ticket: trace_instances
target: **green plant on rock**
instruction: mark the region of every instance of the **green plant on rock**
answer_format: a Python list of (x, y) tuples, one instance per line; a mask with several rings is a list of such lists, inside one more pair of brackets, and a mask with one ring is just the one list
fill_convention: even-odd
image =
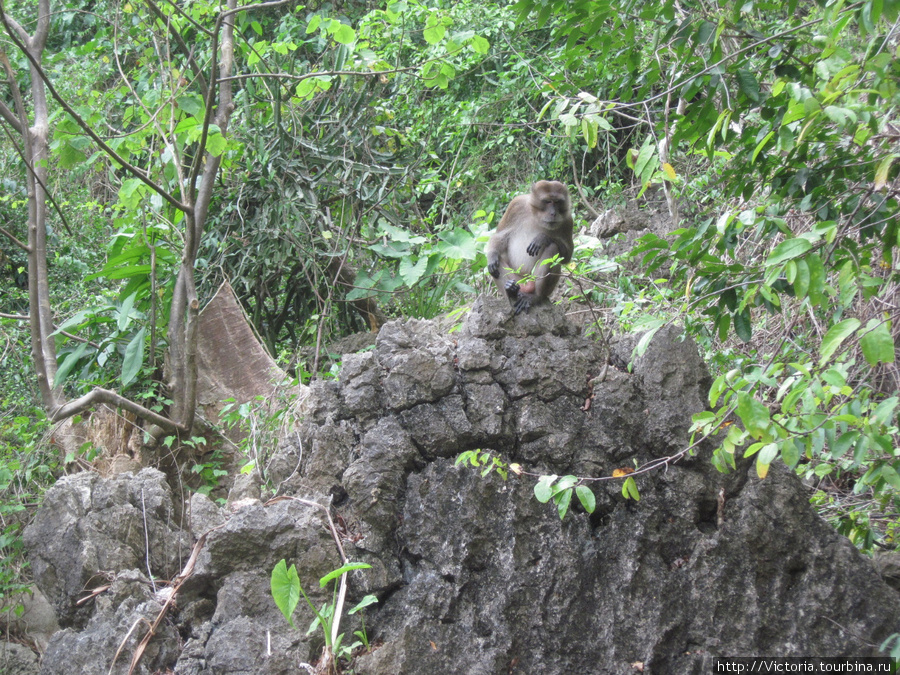
[[(357, 648), (362, 647), (368, 650), (369, 644), (363, 619), (361, 629), (353, 634), (361, 639), (349, 645), (343, 644), (344, 635), (339, 630), (346, 590), (346, 574), (354, 570), (372, 568), (366, 563), (348, 563), (325, 575), (319, 581), (320, 587), (324, 588), (333, 581), (340, 579), (340, 583), (335, 583), (331, 602), (326, 602), (318, 610), (301, 586), (295, 564), (287, 567), (286, 561), (283, 559), (276, 564), (271, 574), (271, 593), (276, 604), (292, 628), (294, 628), (293, 615), (301, 595), (314, 614), (314, 618), (307, 631), (307, 635), (314, 633), (318, 627), (322, 632), (325, 643), (321, 661), (331, 674), (339, 671), (340, 660), (349, 661)], [(374, 595), (367, 595), (347, 613), (353, 614), (378, 601)]]

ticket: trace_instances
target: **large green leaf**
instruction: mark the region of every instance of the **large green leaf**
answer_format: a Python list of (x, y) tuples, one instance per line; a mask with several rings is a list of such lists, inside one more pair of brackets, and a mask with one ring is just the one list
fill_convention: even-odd
[(887, 323), (878, 319), (872, 319), (867, 323), (866, 332), (859, 341), (865, 359), (872, 367), (880, 363), (893, 363), (895, 359), (895, 346)]
[(771, 266), (799, 256), (805, 253), (811, 249), (812, 245), (807, 239), (801, 238), (792, 238), (778, 244), (769, 256), (765, 263), (766, 266)]
[(828, 330), (823, 338), (820, 350), (820, 364), (826, 363), (844, 341), (860, 327), (861, 323), (858, 319), (852, 318), (841, 321), (834, 325)]
[(768, 408), (761, 402), (755, 399), (752, 395), (747, 392), (742, 391), (738, 393), (738, 404), (736, 410), (744, 425), (747, 430), (753, 437), (758, 439), (764, 436), (767, 432), (771, 423), (770, 414)]
[(142, 327), (125, 348), (121, 378), (121, 382), (123, 387), (127, 386), (136, 379), (136, 377), (143, 365), (146, 334), (146, 327)]
[(288, 570), (285, 560), (281, 559), (272, 570), (270, 584), (272, 596), (277, 606), (291, 626), (295, 627), (292, 620), (292, 616), (300, 597), (300, 584), (295, 565), (292, 565)]

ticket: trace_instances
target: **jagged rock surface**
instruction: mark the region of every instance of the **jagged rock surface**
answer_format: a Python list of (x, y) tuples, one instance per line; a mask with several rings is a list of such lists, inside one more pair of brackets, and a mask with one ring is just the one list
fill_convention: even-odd
[[(765, 482), (746, 469), (722, 476), (708, 462), (708, 449), (657, 472), (637, 477), (641, 501), (624, 500), (619, 482), (593, 482), (598, 507), (591, 516), (576, 506), (562, 522), (553, 507), (534, 500), (532, 478), (483, 478), (473, 469), (453, 466), (458, 452), (478, 448), (495, 451), (537, 473), (609, 476), (614, 469), (677, 453), (687, 444), (690, 414), (703, 408), (709, 376), (694, 346), (672, 329), (660, 331), (630, 374), (608, 366), (606, 348), (576, 334), (559, 309), (546, 306), (514, 319), (505, 300), (477, 301), (461, 330), (449, 333), (426, 321), (392, 322), (381, 330), (374, 351), (345, 357), (340, 381), (315, 383), (306, 404), (306, 419), (267, 468), (280, 493), (332, 504), (349, 558), (373, 565), (352, 575), (352, 601), (373, 592), (381, 601), (365, 611), (373, 651), (356, 659), (354, 672), (388, 675), (407, 673), (633, 673), (636, 661), (653, 673), (709, 673), (712, 657), (748, 655), (873, 655), (884, 638), (900, 629), (900, 599), (850, 543), (817, 517), (795, 475), (774, 467)], [(281, 557), (296, 564), (305, 590), (340, 562), (320, 511), (297, 501), (249, 502), (233, 514), (195, 496), (188, 516), (196, 537), (213, 527), (169, 624), (182, 642), (180, 656), (172, 653), (172, 632), (160, 635), (147, 668), (167, 666), (179, 673), (292, 673), (320, 652), (322, 639), (289, 629), (268, 595), (268, 574)], [(73, 606), (88, 573), (144, 570), (143, 557), (74, 555), (88, 546), (81, 532), (104, 506), (83, 491), (134, 495), (112, 481), (76, 477), (53, 488), (42, 511), (44, 527), (26, 538), (39, 584), (72, 628), (57, 635), (86, 636), (104, 621), (121, 640), (133, 620), (152, 598), (121, 610), (97, 602), (77, 611)], [(169, 563), (165, 550), (180, 550), (183, 532), (168, 529), (168, 541), (151, 543), (156, 575)], [(55, 546), (80, 561), (77, 575), (44, 549)], [(54, 518), (61, 518), (56, 545), (44, 540)], [(41, 672), (60, 672), (51, 646)], [(630, 361), (630, 343), (622, 341), (613, 362)], [(170, 523), (162, 511), (148, 513), (151, 527)], [(300, 603), (298, 626), (311, 619)], [(348, 635), (357, 627), (354, 617), (342, 627)], [(108, 639), (96, 643), (111, 658)]]

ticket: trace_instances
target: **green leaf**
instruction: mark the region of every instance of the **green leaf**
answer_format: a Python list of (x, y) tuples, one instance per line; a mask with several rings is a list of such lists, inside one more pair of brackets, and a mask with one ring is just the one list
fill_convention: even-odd
[(596, 502), (594, 493), (586, 486), (580, 485), (575, 488), (575, 490), (580, 502), (587, 513), (593, 513), (596, 507)]
[(900, 491), (900, 475), (892, 465), (883, 464), (880, 471), (881, 477), (895, 490)]
[(737, 79), (740, 91), (743, 93), (755, 103), (760, 101), (760, 91), (759, 84), (756, 78), (750, 71), (743, 69), (739, 69), (737, 73)]
[(558, 493), (554, 498), (560, 519), (564, 519), (565, 516), (569, 508), (571, 502), (573, 490), (569, 488)]
[(437, 23), (424, 29), (423, 34), (424, 39), (431, 45), (437, 44), (444, 36), (446, 32), (446, 27), (441, 23)]
[(178, 107), (189, 115), (194, 116), (199, 116), (204, 109), (203, 103), (200, 95), (183, 95), (176, 98), (176, 103)]
[(68, 354), (58, 368), (54, 380), (54, 387), (59, 386), (66, 378), (90, 345), (86, 342), (82, 342), (75, 350)]
[(738, 392), (738, 404), (736, 410), (744, 425), (747, 430), (754, 438), (759, 439), (767, 432), (771, 422), (768, 408), (762, 403), (746, 392)]
[(565, 490), (568, 490), (577, 483), (579, 479), (575, 476), (571, 475), (566, 475), (559, 479), (559, 480), (553, 487), (553, 493), (556, 494), (560, 493)]
[(207, 137), (206, 150), (213, 156), (218, 157), (227, 149), (228, 143), (227, 139), (220, 133), (211, 134)]
[(146, 327), (142, 327), (125, 348), (121, 378), (121, 382), (123, 387), (127, 386), (134, 381), (143, 364), (146, 332)]
[(625, 498), (630, 498), (639, 501), (640, 497), (636, 484), (633, 477), (630, 476), (623, 482), (622, 493)]
[(774, 129), (764, 136), (762, 140), (758, 143), (753, 152), (751, 158), (751, 163), (755, 162), (755, 161), (762, 150), (768, 143), (775, 134)]
[(354, 43), (356, 40), (356, 33), (352, 27), (334, 20), (333, 19), (330, 30), (333, 31), (333, 39), (340, 44), (348, 45)]
[(319, 581), (320, 587), (324, 588), (329, 582), (339, 577), (347, 572), (360, 569), (367, 569), (371, 568), (371, 565), (364, 563), (348, 563), (336, 569), (322, 577)]
[(831, 458), (835, 460), (840, 459), (856, 442), (860, 435), (858, 431), (849, 431), (840, 435), (831, 446)]
[(470, 45), (475, 52), (483, 55), (488, 53), (490, 45), (487, 39), (476, 35), (471, 39)]
[(551, 488), (552, 483), (557, 479), (558, 475), (547, 475), (545, 476), (541, 476), (534, 488), (534, 493), (537, 500), (542, 503), (547, 503), (553, 495), (553, 492)]
[(634, 357), (638, 357), (644, 354), (649, 346), (650, 343), (658, 330), (663, 327), (667, 322), (663, 319), (654, 319), (643, 324), (642, 328), (650, 328), (642, 336), (633, 350)]
[(810, 301), (815, 305), (821, 304), (824, 299), (826, 276), (824, 265), (818, 254), (812, 253), (805, 258), (809, 271), (809, 286), (808, 293)]
[(454, 228), (452, 231), (440, 233), (438, 236), (442, 243), (437, 246), (438, 250), (446, 257), (458, 260), (474, 260), (477, 255), (476, 238), (469, 232), (460, 228)]
[(365, 596), (358, 604), (347, 612), (351, 615), (362, 609), (378, 602), (378, 598), (374, 595), (369, 594)]
[(84, 162), (86, 158), (86, 154), (76, 147), (71, 143), (61, 143), (56, 150), (56, 153), (60, 169), (67, 169)]
[(781, 451), (782, 458), (786, 465), (792, 469), (796, 467), (799, 462), (801, 454), (800, 450), (795, 439), (788, 439), (783, 445)]
[(879, 423), (885, 425), (891, 423), (894, 415), (894, 411), (900, 401), (899, 397), (895, 396), (884, 400), (876, 407), (871, 416)]
[(810, 272), (806, 261), (802, 259), (792, 261), (796, 266), (796, 278), (792, 282), (794, 287), (794, 291), (797, 298), (805, 298), (808, 292), (810, 280)]
[(422, 277), (427, 269), (428, 257), (422, 255), (414, 265), (410, 257), (405, 257), (400, 261), (398, 270), (399, 274), (405, 283), (409, 286), (415, 285)]
[(874, 179), (874, 186), (875, 190), (879, 190), (885, 186), (890, 168), (894, 160), (898, 158), (899, 154), (893, 153), (881, 159), (876, 168)]
[(130, 314), (133, 308), (134, 303), (137, 297), (137, 293), (132, 293), (122, 302), (117, 319), (117, 327), (120, 332), (124, 332), (130, 322)]
[(300, 584), (295, 565), (291, 565), (290, 569), (287, 568), (285, 560), (281, 559), (276, 565), (271, 574), (270, 586), (272, 596), (277, 606), (293, 629), (295, 627), (292, 620), (292, 615), (299, 601), (300, 595)]
[(655, 156), (655, 150), (652, 136), (648, 136), (639, 152), (635, 162), (634, 171), (643, 184), (647, 182), (652, 174), (653, 166), (650, 162)]
[(895, 359), (895, 349), (893, 340), (887, 323), (878, 319), (872, 319), (867, 323), (866, 332), (860, 340), (861, 349), (866, 360), (873, 367), (880, 363), (893, 363)]
[(811, 249), (812, 245), (807, 239), (801, 238), (793, 238), (782, 242), (776, 246), (765, 262), (765, 266), (770, 266), (775, 265), (789, 259), (798, 257)]
[(734, 314), (733, 319), (734, 329), (739, 338), (745, 343), (750, 341), (752, 336), (752, 329), (750, 309), (746, 306), (743, 310)]
[(855, 332), (860, 327), (861, 323), (858, 319), (850, 318), (842, 321), (834, 325), (828, 330), (823, 338), (820, 350), (820, 365), (825, 364), (840, 346), (844, 340)]

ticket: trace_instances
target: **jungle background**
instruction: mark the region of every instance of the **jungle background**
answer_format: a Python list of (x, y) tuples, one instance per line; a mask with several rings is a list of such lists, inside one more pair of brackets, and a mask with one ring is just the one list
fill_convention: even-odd
[[(898, 220), (900, 3), (894, 0), (765, 2), (557, 0), (311, 3), (278, 0), (248, 5), (147, 0), (1, 0), (0, 54), (0, 598), (8, 599), (30, 582), (19, 539), (44, 490), (62, 475), (91, 467), (99, 448), (54, 441), (61, 424), (79, 424), (100, 406), (119, 411), (161, 462), (173, 461), (189, 489), (215, 494), (225, 467), (216, 427), (196, 412), (196, 316), (224, 280), (229, 282), (264, 346), (297, 382), (338, 376), (339, 358), (327, 345), (391, 319), (465, 312), (480, 292), (493, 293), (482, 248), (510, 199), (540, 178), (564, 181), (572, 192), (577, 246), (561, 294), (599, 340), (612, 333), (643, 332), (639, 352), (662, 326), (678, 323), (697, 341), (715, 378), (707, 412), (694, 417), (695, 434), (719, 438), (712, 462), (724, 472), (750, 454), (762, 479), (773, 462), (783, 462), (803, 476), (822, 515), (864, 551), (896, 549), (900, 502), (896, 345)], [(589, 225), (606, 210), (664, 215), (668, 226), (601, 240)], [(263, 432), (284, 423), (287, 408), (247, 404), (226, 409), (221, 422)]]

